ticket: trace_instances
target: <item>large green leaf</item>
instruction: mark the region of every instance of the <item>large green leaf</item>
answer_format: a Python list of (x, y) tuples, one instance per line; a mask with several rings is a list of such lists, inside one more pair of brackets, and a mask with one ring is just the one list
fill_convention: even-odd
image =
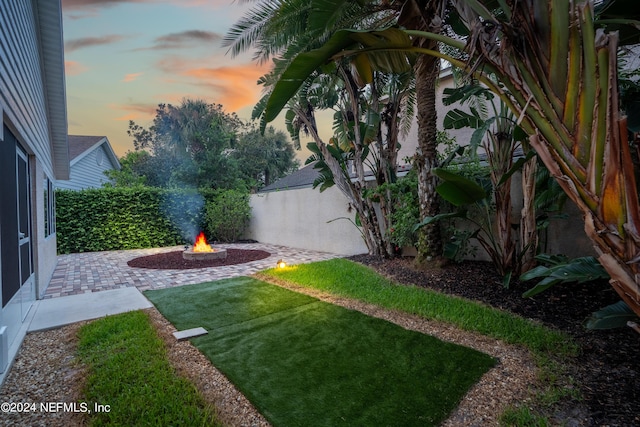
[(626, 326), (628, 321), (639, 321), (638, 317), (624, 301), (619, 301), (619, 302), (608, 306), (592, 314), (585, 322), (585, 328), (594, 330), (620, 328)]
[(480, 97), (491, 101), (495, 96), (487, 88), (478, 84), (469, 84), (456, 88), (445, 88), (443, 92), (443, 105), (450, 105), (456, 102), (463, 103), (471, 98)]
[(443, 125), (445, 129), (459, 129), (465, 127), (478, 128), (482, 126), (484, 122), (479, 116), (475, 110), (471, 108), (471, 114), (466, 112), (459, 109), (453, 109), (447, 113), (443, 121)]
[(267, 101), (264, 113), (264, 118), (266, 122), (270, 122), (274, 120), (287, 103), (295, 94), (303, 83), (315, 70), (328, 61), (336, 53), (349, 46), (354, 44), (354, 40), (351, 38), (353, 31), (345, 30), (339, 30), (321, 48), (298, 55), (285, 70), (280, 78), (275, 85), (273, 90)]
[(544, 277), (544, 279), (531, 289), (523, 293), (523, 297), (530, 297), (536, 295), (553, 286), (560, 283), (581, 283), (601, 279), (608, 279), (609, 275), (599, 262), (593, 257), (581, 257), (569, 261), (565, 263), (557, 263), (549, 267), (539, 266), (531, 270), (520, 276), (520, 281), (526, 281), (538, 278)]
[(481, 125), (473, 132), (469, 142), (469, 149), (471, 153), (475, 156), (479, 147), (482, 145), (482, 141), (485, 135), (490, 129), (492, 125), (496, 120), (496, 117), (492, 117), (487, 120), (481, 123)]
[(486, 191), (477, 183), (461, 175), (440, 168), (436, 168), (432, 172), (444, 181), (435, 190), (446, 200), (456, 206), (460, 206), (472, 204), (480, 201), (488, 197)]
[[(353, 56), (357, 52), (345, 50), (349, 48), (358, 48), (358, 56), (365, 52), (372, 69), (398, 73), (412, 70), (411, 55), (412, 46), (410, 37), (406, 32), (396, 28), (388, 28), (380, 31), (354, 30), (347, 29), (336, 31), (330, 39), (321, 47), (315, 50), (299, 54), (284, 71), (275, 85), (266, 105), (264, 116), (266, 123), (274, 120), (289, 100), (293, 97), (305, 80), (309, 78), (313, 72), (333, 59), (340, 53), (344, 56)], [(364, 56), (359, 56), (359, 61), (365, 61)], [(364, 69), (361, 63), (359, 68)]]

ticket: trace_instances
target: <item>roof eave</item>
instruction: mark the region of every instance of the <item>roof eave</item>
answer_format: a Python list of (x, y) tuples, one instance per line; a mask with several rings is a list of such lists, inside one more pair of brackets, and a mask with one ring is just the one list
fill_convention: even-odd
[(96, 143), (71, 160), (70, 165), (72, 166), (79, 162), (82, 159), (101, 146), (105, 147), (107, 157), (109, 158), (110, 162), (114, 167), (114, 169), (120, 170), (121, 166), (117, 157), (110, 144), (107, 137), (105, 136), (99, 139)]
[(68, 131), (64, 63), (64, 49), (61, 1), (41, 0), (34, 0), (38, 27), (40, 56), (43, 64), (44, 87), (52, 153), (53, 171), (56, 179), (68, 180), (70, 175), (70, 165), (68, 139), (67, 140)]

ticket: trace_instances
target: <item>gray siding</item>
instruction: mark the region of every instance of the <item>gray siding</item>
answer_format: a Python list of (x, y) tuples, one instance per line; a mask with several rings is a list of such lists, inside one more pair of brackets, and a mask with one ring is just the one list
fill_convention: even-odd
[[(56, 264), (56, 235), (44, 236), (44, 216), (43, 183), (45, 177), (54, 180), (59, 177), (68, 177), (69, 167), (62, 39), (61, 26), (62, 22), (60, 0), (0, 0), (0, 147), (11, 148), (5, 153), (15, 150), (13, 137), (9, 145), (9, 132), (15, 136), (21, 146), (28, 152), (29, 180), (22, 174), (16, 187), (25, 189), (24, 184), (29, 183), (31, 226), (29, 243), (24, 243), (24, 248), (31, 246), (33, 273), (29, 278), (18, 277), (19, 284), (13, 277), (2, 274), (0, 278), (0, 290), (12, 289), (14, 282), (19, 286), (18, 291), (4, 299), (0, 311), (0, 327), (6, 326), (5, 335), (7, 345), (0, 345), (2, 363), (0, 367), (0, 384), (6, 374), (6, 368), (17, 353), (28, 326), (27, 313), (36, 297), (36, 288), (39, 296), (46, 289)], [(19, 231), (18, 226), (11, 222), (2, 222), (3, 236), (1, 243), (0, 267), (16, 268), (12, 253), (24, 254), (15, 239), (6, 238)], [(10, 206), (16, 209), (19, 193), (9, 188), (6, 192), (8, 200), (1, 201), (4, 212), (10, 212)], [(15, 184), (5, 178), (14, 171), (0, 170), (0, 179)], [(3, 284), (4, 276), (9, 277)], [(8, 154), (5, 159), (12, 160)]]
[(43, 75), (38, 46), (38, 35), (36, 29), (36, 18), (33, 3), (27, 0), (3, 0), (0, 9), (0, 45), (0, 107), (8, 120), (8, 125), (16, 131), (16, 135), (29, 151), (41, 161), (45, 173), (53, 179), (52, 150), (50, 143)]
[[(84, 156), (78, 161), (71, 165), (70, 181), (57, 181), (56, 186), (61, 189), (80, 190), (90, 188), (97, 188), (101, 187), (103, 183), (108, 181), (107, 177), (103, 174), (105, 170), (114, 169), (114, 165), (110, 162), (104, 143)], [(98, 164), (97, 157), (102, 155), (102, 163)]]

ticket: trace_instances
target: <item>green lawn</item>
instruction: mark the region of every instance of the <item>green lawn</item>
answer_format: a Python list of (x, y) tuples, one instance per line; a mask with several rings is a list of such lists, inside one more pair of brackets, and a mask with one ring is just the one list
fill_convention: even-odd
[(577, 348), (568, 335), (545, 327), (538, 323), (486, 305), (418, 287), (399, 285), (385, 278), (369, 268), (345, 259), (333, 259), (331, 260), (287, 267), (283, 269), (269, 269), (262, 274), (335, 295), (359, 300), (383, 307), (453, 324), (463, 329), (473, 331), (502, 340), (508, 343), (522, 345), (539, 354), (576, 355)]
[(491, 357), (470, 349), (441, 341), (432, 337), (404, 329), (394, 324), (250, 278), (238, 278), (148, 292), (144, 293), (179, 330), (201, 326), (210, 331), (208, 335), (191, 340), (249, 399), (274, 426), (413, 426), (438, 425), (456, 406), (466, 392), (495, 362)]
[[(193, 384), (176, 374), (167, 358), (163, 342), (158, 336), (147, 315), (142, 310), (108, 317), (90, 323), (80, 328), (78, 353), (80, 361), (88, 367), (88, 375), (84, 392), (84, 398), (90, 410), (89, 420), (90, 426), (218, 426), (211, 408), (206, 405)], [(104, 405), (100, 411), (96, 413), (94, 404)]]

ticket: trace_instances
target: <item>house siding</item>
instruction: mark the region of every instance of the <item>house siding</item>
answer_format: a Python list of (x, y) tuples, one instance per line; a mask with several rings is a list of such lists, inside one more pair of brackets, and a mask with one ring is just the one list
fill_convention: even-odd
[[(117, 168), (111, 163), (104, 143), (102, 145), (81, 158), (79, 161), (71, 165), (70, 181), (57, 181), (56, 186), (61, 189), (80, 190), (91, 188), (97, 188), (101, 187), (103, 183), (108, 182), (108, 178), (104, 175), (104, 171)], [(102, 163), (98, 164), (97, 156), (102, 156)]]
[[(44, 224), (44, 181), (68, 176), (69, 170), (65, 92), (64, 87), (64, 64), (62, 52), (61, 9), (60, 0), (3, 0), (0, 9), (0, 116), (2, 120), (0, 128), (0, 146), (7, 167), (0, 169), (0, 183), (4, 183), (0, 207), (5, 214), (0, 221), (0, 272), (0, 287), (3, 297), (0, 309), (0, 329), (3, 338), (0, 342), (0, 384), (21, 344), (34, 311), (31, 305), (47, 287), (57, 262), (55, 233), (45, 237)], [(14, 211), (20, 212), (19, 223), (14, 220)], [(20, 262), (15, 263), (16, 253)]]
[(33, 3), (29, 1), (5, 1), (0, 9), (0, 75), (0, 96), (5, 124), (12, 129), (27, 151), (41, 160), (44, 172), (50, 177), (54, 177), (47, 111), (42, 69), (38, 46), (38, 37), (36, 29), (36, 17)]

